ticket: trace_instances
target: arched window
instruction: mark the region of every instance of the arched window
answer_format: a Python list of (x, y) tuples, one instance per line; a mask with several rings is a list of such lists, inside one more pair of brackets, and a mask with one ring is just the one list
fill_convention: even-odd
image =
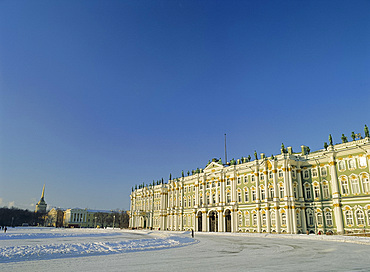
[(312, 197), (311, 192), (311, 188), (309, 184), (306, 184), (305, 188), (304, 186), (306, 199), (311, 199)]
[(187, 219), (185, 214), (184, 217), (184, 225), (187, 225)]
[(280, 198), (284, 198), (284, 188), (283, 184), (280, 184), (279, 186)]
[(314, 167), (311, 171), (312, 173), (312, 177), (317, 177), (318, 175), (317, 169), (315, 168)]
[(346, 225), (351, 226), (349, 225), (353, 225), (353, 220), (352, 211), (348, 210), (346, 212), (345, 210), (345, 215)]
[(313, 211), (311, 209), (307, 209), (306, 213), (307, 215), (308, 222), (307, 222), (309, 226), (312, 226), (310, 227), (314, 226), (314, 220)]
[(358, 226), (361, 225), (365, 225), (365, 219), (364, 214), (362, 210), (357, 210), (356, 213), (357, 224)]
[(252, 201), (256, 201), (256, 189), (254, 188), (252, 188)]
[(369, 178), (368, 174), (363, 174), (362, 177), (363, 192), (366, 193), (370, 193), (370, 185)]
[(241, 177), (238, 177), (237, 180), (237, 184), (241, 184)]
[(185, 198), (184, 196), (184, 206), (186, 209), (187, 205), (186, 196)]
[(266, 221), (267, 222), (266, 218), (266, 214), (264, 213), (262, 213), (262, 225), (265, 226), (267, 225)]
[(281, 223), (282, 225), (286, 225), (286, 216), (285, 212), (282, 212), (281, 215)]
[(328, 226), (332, 226), (333, 223), (332, 218), (332, 213), (330, 211), (326, 211), (325, 214), (326, 225)]
[[(229, 203), (231, 202), (231, 196), (230, 192), (227, 192), (226, 198), (226, 202)], [(235, 222), (235, 221), (234, 220), (234, 222)]]
[(298, 195), (297, 184), (294, 184), (293, 187), (293, 193), (294, 199), (298, 199)]
[(246, 202), (250, 201), (249, 200), (249, 198), (248, 189), (245, 189), (244, 196), (245, 197), (244, 200)]
[(301, 222), (300, 213), (299, 211), (297, 212), (296, 213), (296, 217), (297, 225), (300, 226), (301, 226)]
[(323, 219), (322, 214), (323, 213), (319, 212), (317, 214), (317, 224), (319, 225), (323, 225)]
[(363, 157), (360, 157), (358, 161), (360, 169), (361, 168), (365, 168), (367, 165), (366, 161), (366, 157), (362, 156)]
[(348, 182), (346, 178), (344, 178), (341, 180), (342, 194), (344, 195), (348, 195), (349, 193), (349, 189)]
[(271, 225), (274, 226), (276, 225), (276, 219), (275, 212), (271, 212), (270, 217), (271, 221)]
[(307, 170), (306, 169), (303, 173), (303, 175), (304, 179), (308, 179), (309, 177), (309, 171)]
[(320, 196), (320, 188), (318, 184), (317, 184), (315, 185), (314, 186), (314, 198), (319, 198)]
[(212, 193), (212, 203), (215, 204), (216, 202), (216, 198), (215, 193)]
[(321, 174), (323, 177), (327, 175), (327, 169), (324, 167), (322, 167), (321, 170)]
[(257, 224), (257, 215), (255, 212), (252, 216), (252, 221), (253, 221), (252, 223), (255, 227)]
[(250, 225), (250, 216), (249, 212), (246, 212), (245, 215), (245, 225), (248, 226)]
[(210, 197), (208, 193), (206, 197), (207, 205), (211, 204), (210, 203)]
[(242, 213), (238, 214), (238, 222), (239, 226), (242, 226), (242, 214), (240, 214)]
[(349, 169), (355, 169), (356, 167), (355, 160), (354, 159), (350, 159), (348, 162)]
[(360, 188), (358, 180), (359, 179), (355, 176), (351, 176), (351, 181), (352, 193), (355, 194), (360, 194)]
[(261, 192), (260, 190), (261, 194), (261, 200), (264, 200), (266, 195), (265, 194), (265, 190), (263, 186), (260, 187)]
[(328, 199), (330, 194), (329, 191), (329, 185), (326, 183), (325, 182), (322, 186), (323, 194), (323, 198), (327, 199), (327, 197)]
[(238, 202), (241, 203), (242, 201), (242, 196), (241, 191), (238, 191)]
[(274, 189), (272, 186), (269, 188), (270, 192), (270, 196), (273, 200), (274, 196)]
[(344, 171), (345, 169), (345, 162), (342, 160), (341, 159), (338, 163), (338, 170), (340, 171)]
[(370, 209), (367, 210), (367, 215), (368, 225), (370, 225)]
[(280, 170), (278, 172), (278, 178), (283, 178), (283, 172), (284, 171)]
[(188, 200), (188, 205), (190, 209), (191, 206), (191, 197), (189, 195)]

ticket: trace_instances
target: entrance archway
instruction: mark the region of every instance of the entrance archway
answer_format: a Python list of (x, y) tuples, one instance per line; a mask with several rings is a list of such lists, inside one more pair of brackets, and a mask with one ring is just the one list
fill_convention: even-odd
[(231, 214), (230, 210), (226, 210), (225, 213), (225, 231), (227, 232), (231, 232)]
[(198, 216), (198, 231), (200, 231), (201, 233), (202, 229), (202, 212), (200, 211), (197, 216)]
[(212, 232), (217, 232), (218, 230), (218, 216), (216, 212), (215, 211), (211, 211), (209, 214), (209, 231)]

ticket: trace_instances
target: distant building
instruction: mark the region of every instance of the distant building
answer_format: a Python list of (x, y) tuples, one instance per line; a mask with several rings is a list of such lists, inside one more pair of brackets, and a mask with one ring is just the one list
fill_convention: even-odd
[(87, 228), (92, 228), (97, 227), (101, 228), (108, 227), (119, 227), (119, 222), (121, 218), (121, 213), (119, 212), (99, 210), (92, 210), (86, 209), (75, 208), (71, 209), (67, 209), (64, 214), (64, 227)]
[(56, 208), (52, 208), (48, 213), (46, 218), (45, 221), (45, 226), (50, 227), (63, 227), (64, 211), (60, 209)]
[(44, 213), (46, 213), (47, 205), (44, 199), (45, 188), (45, 184), (44, 184), (42, 192), (41, 199), (39, 201), (36, 205), (35, 212)]
[(154, 228), (164, 230), (190, 230), (214, 232), (300, 233), (313, 232), (329, 232), (341, 234), (346, 233), (370, 231), (370, 138), (368, 129), (365, 125), (365, 139), (352, 133), (353, 142), (342, 135), (342, 144), (332, 144), (331, 135), (324, 149), (312, 152), (304, 145), (300, 153), (294, 153), (291, 147), (286, 148), (282, 145), (281, 154), (267, 158), (263, 153), (258, 157), (255, 152), (255, 160), (246, 157), (223, 164), (220, 159), (215, 159), (203, 169), (197, 169), (190, 175), (168, 180), (168, 184), (158, 182), (157, 185), (141, 186), (131, 192), (130, 221), (130, 228)]

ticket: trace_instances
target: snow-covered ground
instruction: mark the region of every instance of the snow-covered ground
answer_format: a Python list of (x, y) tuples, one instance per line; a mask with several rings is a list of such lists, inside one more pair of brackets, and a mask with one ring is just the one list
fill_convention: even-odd
[(300, 235), (287, 235), (232, 233), (196, 233), (193, 240), (189, 232), (131, 231), (115, 229), (66, 229), (44, 228), (9, 228), (6, 234), (0, 232), (0, 271), (177, 271), (212, 271), (216, 270), (231, 271), (370, 271), (370, 237), (363, 237)]

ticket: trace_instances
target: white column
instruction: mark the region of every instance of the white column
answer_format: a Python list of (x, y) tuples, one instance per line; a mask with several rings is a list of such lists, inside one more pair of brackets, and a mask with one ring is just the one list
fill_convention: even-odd
[(256, 208), (257, 220), (257, 232), (260, 233), (261, 233), (261, 224), (262, 226), (261, 221), (261, 212), (259, 207)]
[[(330, 163), (329, 161), (331, 178), (332, 192), (333, 200), (334, 212), (335, 220), (338, 234), (343, 234), (344, 232), (344, 226), (342, 213), (340, 200), (340, 196), (338, 180), (336, 168), (336, 163), (335, 158), (333, 153), (331, 157), (332, 161)], [(333, 147), (329, 145), (329, 149), (333, 149)]]
[(208, 224), (207, 219), (207, 215), (206, 211), (202, 211), (202, 231), (205, 232), (207, 231)]
[(266, 213), (267, 229), (266, 231), (269, 233), (271, 232), (271, 223), (270, 214), (270, 210), (268, 206), (265, 210)]

